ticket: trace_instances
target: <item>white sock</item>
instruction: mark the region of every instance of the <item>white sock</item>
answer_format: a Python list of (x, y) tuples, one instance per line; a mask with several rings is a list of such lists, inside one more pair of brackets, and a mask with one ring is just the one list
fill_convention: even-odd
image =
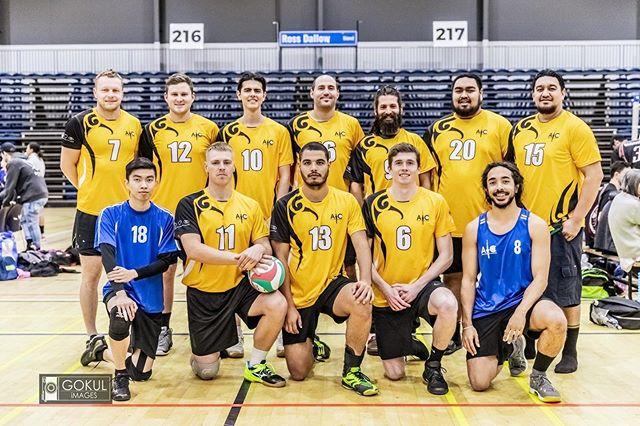
[(249, 367), (253, 367), (255, 365), (260, 363), (265, 360), (267, 355), (268, 351), (263, 351), (253, 347), (250, 358), (249, 363)]

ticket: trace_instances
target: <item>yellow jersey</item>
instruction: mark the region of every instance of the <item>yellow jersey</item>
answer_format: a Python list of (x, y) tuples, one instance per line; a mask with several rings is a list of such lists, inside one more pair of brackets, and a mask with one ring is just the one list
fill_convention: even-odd
[(481, 182), (482, 173), (488, 164), (502, 160), (506, 154), (511, 125), (507, 119), (490, 111), (482, 110), (479, 114), (470, 118), (462, 118), (453, 113), (433, 123), (424, 135), (437, 164), (433, 190), (444, 196), (450, 208), (456, 227), (453, 236), (462, 238), (466, 225), (488, 208)]
[(135, 158), (142, 129), (140, 121), (135, 117), (121, 109), (118, 119), (108, 121), (93, 108), (73, 116), (67, 123), (62, 140), (62, 147), (81, 151), (77, 166), (78, 182), (77, 209), (82, 212), (97, 216), (106, 207), (127, 200), (129, 195), (125, 185), (126, 172), (124, 167)]
[(146, 125), (140, 143), (139, 155), (151, 159), (158, 169), (158, 178), (159, 182), (152, 196), (152, 201), (173, 213), (180, 199), (187, 195), (199, 190), (205, 186), (207, 181), (207, 174), (204, 168), (206, 151), (210, 144), (215, 142), (219, 129), (215, 123), (197, 114), (192, 114), (188, 121), (177, 123), (171, 120), (170, 116), (167, 114)]
[(290, 284), (295, 306), (301, 308), (312, 306), (331, 281), (341, 274), (347, 245), (347, 236), (365, 230), (362, 214), (355, 198), (349, 193), (330, 187), (327, 195), (321, 202), (311, 202), (299, 188), (276, 201), (271, 220), (270, 240), (290, 244), (291, 248), (289, 260)]
[[(436, 245), (436, 239), (447, 235), (455, 230), (455, 225), (450, 213), (447, 203), (442, 195), (418, 186), (417, 192), (411, 200), (406, 202), (398, 202), (390, 194), (388, 189), (380, 191), (366, 198), (362, 208), (368, 236), (373, 240), (373, 263), (378, 273), (387, 284), (412, 284), (426, 272), (433, 262)], [(378, 287), (374, 284), (374, 307), (388, 307), (386, 299)]]
[[(227, 201), (219, 201), (214, 198), (204, 189), (181, 199), (177, 207), (175, 219), (175, 236), (178, 240), (181, 235), (190, 234), (198, 234), (204, 244), (218, 250), (240, 253), (248, 248), (257, 240), (268, 235), (268, 230), (260, 208), (257, 202), (235, 190)], [(235, 265), (214, 265), (206, 264), (187, 258), (182, 281), (186, 285), (202, 291), (214, 293), (224, 292), (238, 285), (243, 277), (243, 272)]]

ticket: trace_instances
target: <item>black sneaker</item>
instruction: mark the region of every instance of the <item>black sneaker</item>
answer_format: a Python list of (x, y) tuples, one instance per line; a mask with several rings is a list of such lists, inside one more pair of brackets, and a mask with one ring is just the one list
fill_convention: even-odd
[(313, 342), (313, 346), (312, 350), (314, 359), (318, 362), (324, 362), (329, 359), (331, 354), (331, 350), (329, 346), (325, 343), (319, 340), (318, 336), (314, 336)]
[(112, 399), (115, 401), (126, 401), (130, 400), (131, 396), (129, 385), (130, 378), (128, 374), (117, 374), (112, 381)]
[(86, 348), (81, 357), (81, 364), (84, 366), (88, 366), (92, 362), (98, 361), (102, 360), (97, 356), (102, 352), (108, 347), (105, 340), (104, 336), (100, 335), (95, 335), (86, 341)]
[(454, 353), (463, 347), (461, 340), (460, 338), (459, 342), (454, 336), (454, 339), (450, 341), (448, 345), (446, 350), (444, 352), (445, 357)]
[(244, 374), (245, 379), (251, 382), (261, 383), (266, 386), (271, 387), (284, 387), (286, 384), (286, 380), (275, 372), (272, 366), (266, 363), (266, 359), (250, 368), (249, 363), (245, 363)]
[(423, 382), (427, 385), (427, 389), (431, 394), (438, 395), (444, 395), (449, 391), (448, 385), (443, 375), (446, 370), (441, 367), (441, 363), (436, 361), (434, 362), (428, 362), (428, 360), (425, 364), (425, 369), (422, 376)]

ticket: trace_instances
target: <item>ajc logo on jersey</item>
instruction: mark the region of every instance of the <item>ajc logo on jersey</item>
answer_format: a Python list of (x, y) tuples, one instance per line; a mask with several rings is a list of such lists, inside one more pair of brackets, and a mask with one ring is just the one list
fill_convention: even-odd
[(494, 245), (489, 246), (488, 240), (487, 242), (486, 240), (485, 246), (482, 247), (481, 251), (481, 255), (490, 258), (492, 254), (497, 254), (496, 246)]
[(262, 144), (268, 147), (274, 145), (274, 141), (270, 139), (266, 139), (262, 141)]
[(560, 137), (560, 133), (558, 132), (550, 132), (548, 136), (551, 142), (552, 141), (555, 139), (559, 139)]
[(341, 131), (336, 131), (334, 135), (335, 136), (341, 138), (345, 136), (346, 136), (346, 132), (343, 130), (339, 130)]
[(488, 131), (485, 129), (479, 129), (476, 131), (476, 135), (483, 136), (483, 135), (487, 135)]
[(191, 135), (191, 137), (193, 137), (197, 140), (199, 138), (205, 136), (202, 133), (198, 132), (193, 132)]
[(344, 216), (340, 213), (335, 213), (331, 214), (330, 220), (333, 220), (337, 224), (339, 220), (341, 220), (343, 217)]
[(430, 216), (427, 214), (421, 214), (417, 215), (416, 220), (421, 222), (421, 224), (425, 224), (424, 223), (429, 221)]
[(132, 130), (127, 130), (126, 132), (125, 130), (125, 135), (129, 137), (131, 139), (133, 139), (135, 136), (135, 132)]
[(248, 215), (244, 213), (237, 213), (235, 217), (236, 220), (240, 220), (242, 224), (243, 222), (243, 221), (248, 219)]

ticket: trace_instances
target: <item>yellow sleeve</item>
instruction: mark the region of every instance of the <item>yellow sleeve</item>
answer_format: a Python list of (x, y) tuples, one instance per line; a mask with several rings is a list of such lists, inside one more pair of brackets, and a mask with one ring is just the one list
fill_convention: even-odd
[(210, 135), (210, 139), (211, 143), (214, 143), (217, 139), (219, 131), (219, 128), (215, 122), (211, 121), (212, 126), (211, 127), (209, 137)]
[(508, 150), (509, 138), (512, 128), (511, 124), (506, 118), (500, 117), (502, 118), (501, 123), (499, 134), (500, 140), (500, 146), (502, 154), (502, 158), (505, 158)]
[(581, 120), (580, 123), (573, 129), (572, 136), (569, 147), (572, 159), (578, 168), (581, 168), (597, 162), (601, 161), (601, 158), (596, 139), (588, 125)]
[(435, 233), (435, 237), (439, 238), (444, 236), (455, 231), (456, 227), (450, 212), (449, 206), (443, 196), (438, 196), (437, 201), (437, 213)]
[(278, 167), (293, 164), (293, 158), (291, 138), (290, 134), (285, 127), (279, 127), (278, 144), (279, 154), (278, 163)]
[(361, 140), (365, 137), (365, 135), (360, 124), (358, 120), (354, 117), (353, 120), (353, 127), (352, 132), (353, 136), (352, 143), (352, 149), (355, 149), (358, 145)]
[(347, 229), (348, 234), (352, 235), (357, 232), (366, 230), (364, 220), (361, 209), (356, 199), (349, 193), (347, 200), (349, 204), (349, 215)]
[(264, 237), (268, 237), (269, 233), (264, 216), (258, 203), (256, 201), (253, 205), (253, 211), (252, 216), (254, 220), (251, 233), (251, 241), (254, 242), (258, 239)]
[(436, 164), (431, 153), (423, 139), (416, 134), (412, 134), (413, 143), (416, 147), (420, 155), (420, 174), (428, 172), (436, 167)]

